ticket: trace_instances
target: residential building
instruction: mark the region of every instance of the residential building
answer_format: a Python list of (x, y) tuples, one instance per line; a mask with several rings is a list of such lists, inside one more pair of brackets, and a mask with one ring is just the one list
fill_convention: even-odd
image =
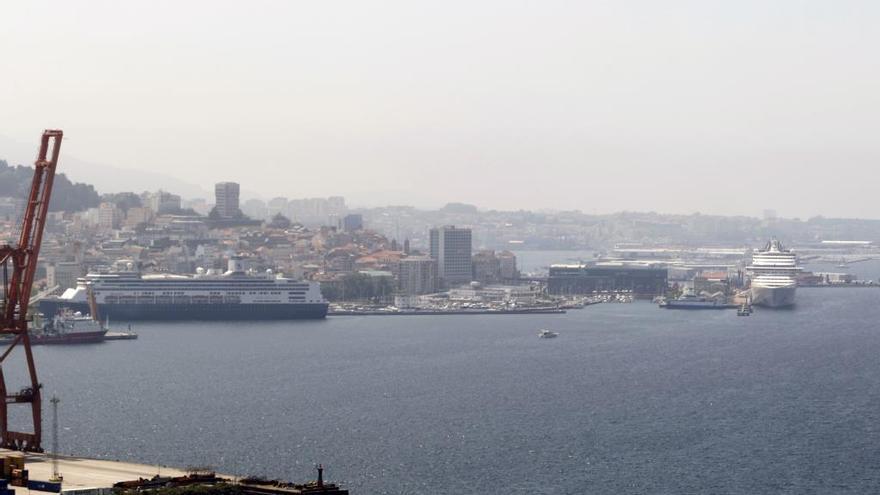
[(223, 182), (215, 184), (215, 207), (218, 214), (221, 218), (234, 218), (238, 216), (240, 212), (239, 205), (239, 184), (234, 182)]
[(343, 231), (348, 232), (352, 232), (364, 229), (363, 228), (363, 219), (362, 215), (358, 214), (348, 214), (342, 218), (340, 226)]
[(517, 268), (517, 262), (516, 255), (510, 251), (505, 250), (495, 254), (499, 261), (500, 274), (500, 278), (507, 281), (517, 279), (520, 277)]
[(174, 213), (178, 213), (181, 208), (181, 196), (160, 190), (150, 196), (149, 206), (158, 215)]
[(270, 218), (266, 202), (259, 199), (251, 199), (244, 202), (242, 206), (242, 210), (244, 214), (253, 219), (264, 220)]
[(125, 218), (125, 225), (131, 227), (152, 222), (154, 216), (152, 208), (146, 207), (130, 207), (126, 213)]
[(494, 250), (483, 250), (475, 253), (472, 258), (473, 268), (473, 280), (481, 282), (483, 284), (489, 284), (498, 282), (501, 278), (501, 270), (500, 261), (496, 256)]
[(182, 205), (186, 208), (191, 209), (200, 215), (206, 216), (210, 213), (212, 206), (203, 198), (196, 198), (185, 201)]
[(268, 209), (267, 216), (269, 219), (279, 214), (289, 218), (291, 217), (288, 204), (288, 199), (284, 197), (276, 197), (269, 200), (267, 204)]
[(121, 217), (121, 213), (114, 203), (108, 202), (104, 202), (99, 205), (98, 212), (98, 226), (103, 229), (111, 230), (119, 227)]
[(398, 266), (398, 285), (399, 291), (403, 294), (411, 296), (432, 293), (436, 291), (438, 286), (437, 275), (437, 261), (431, 257), (425, 256), (413, 256), (400, 259)]

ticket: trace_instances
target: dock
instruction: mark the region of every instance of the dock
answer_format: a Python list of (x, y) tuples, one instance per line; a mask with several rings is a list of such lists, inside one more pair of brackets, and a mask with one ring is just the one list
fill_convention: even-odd
[(538, 314), (562, 314), (566, 313), (566, 309), (554, 308), (536, 308), (534, 309), (514, 309), (510, 310), (500, 309), (479, 309), (469, 310), (465, 309), (455, 310), (431, 310), (427, 309), (423, 310), (386, 311), (378, 310), (334, 310), (328, 311), (327, 317), (338, 316), (415, 316), (458, 315), (515, 315)]
[[(58, 456), (58, 470), (63, 477), (62, 486), (62, 491), (77, 490), (83, 495), (109, 493), (114, 483), (141, 478), (151, 478), (159, 473), (163, 476), (187, 476), (187, 471), (163, 466), (138, 464), (134, 463), (66, 456)], [(31, 480), (49, 481), (53, 474), (52, 460), (50, 454), (40, 453), (25, 453), (25, 464)], [(32, 492), (25, 487), (9, 486), (16, 491), (16, 495), (26, 495)], [(15, 453), (15, 451), (0, 449), (0, 455)]]
[[(9, 481), (7, 495), (29, 495), (33, 492), (40, 493), (59, 493), (63, 495), (114, 495), (114, 486), (124, 489), (129, 493), (136, 492), (153, 493), (159, 488), (203, 485), (234, 484), (241, 495), (349, 495), (349, 491), (332, 482), (323, 480), (323, 465), (316, 466), (317, 480), (300, 484), (252, 477), (245, 478), (208, 471), (206, 467), (183, 469), (162, 466), (68, 456), (58, 456), (56, 461), (51, 454), (39, 453), (24, 453), (0, 448), (0, 455), (6, 463), (13, 459), (12, 466), (19, 466)], [(29, 486), (16, 486), (14, 479), (22, 469), (26, 470), (25, 481), (19, 479), (18, 483), (25, 483)], [(53, 481), (53, 466), (56, 462), (58, 471), (62, 478), (59, 486), (57, 480)]]

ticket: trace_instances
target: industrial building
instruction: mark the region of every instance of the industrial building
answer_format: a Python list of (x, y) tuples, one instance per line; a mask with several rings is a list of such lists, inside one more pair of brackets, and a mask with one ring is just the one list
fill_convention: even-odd
[(75, 287), (77, 278), (84, 276), (82, 264), (76, 262), (57, 262), (47, 264), (45, 268), (46, 269), (47, 285), (49, 288), (58, 286), (58, 293), (65, 291), (65, 289)]
[(658, 265), (628, 265), (627, 264), (565, 264), (551, 265), (549, 270), (548, 285), (548, 292), (555, 295), (588, 294), (604, 291), (631, 291), (636, 298), (651, 298), (663, 294), (667, 286), (667, 269)]

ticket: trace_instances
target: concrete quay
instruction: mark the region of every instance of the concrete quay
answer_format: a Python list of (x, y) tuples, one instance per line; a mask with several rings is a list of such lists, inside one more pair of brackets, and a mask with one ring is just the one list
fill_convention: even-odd
[[(188, 475), (188, 471), (162, 466), (148, 465), (125, 462), (93, 459), (65, 456), (58, 456), (58, 469), (63, 478), (62, 485), (62, 492), (77, 490), (83, 490), (84, 494), (92, 490), (96, 493), (101, 493), (96, 489), (105, 488), (109, 489), (115, 483), (120, 481), (135, 480), (139, 478), (151, 478), (158, 474), (175, 477)], [(43, 453), (25, 453), (25, 467), (31, 480), (47, 481), (52, 477), (53, 471), (51, 456)], [(19, 487), (9, 486), (16, 491), (16, 495), (26, 495), (32, 492), (25, 487)], [(16, 452), (0, 449), (0, 455)]]

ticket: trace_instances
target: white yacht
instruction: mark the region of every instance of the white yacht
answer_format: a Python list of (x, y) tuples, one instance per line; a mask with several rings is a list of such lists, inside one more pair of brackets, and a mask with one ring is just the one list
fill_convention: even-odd
[(752, 263), (747, 269), (751, 278), (751, 300), (753, 304), (768, 307), (785, 307), (794, 305), (797, 285), (797, 275), (802, 269), (797, 263), (797, 257), (795, 253), (785, 248), (775, 237), (766, 245), (764, 249), (753, 253)]

